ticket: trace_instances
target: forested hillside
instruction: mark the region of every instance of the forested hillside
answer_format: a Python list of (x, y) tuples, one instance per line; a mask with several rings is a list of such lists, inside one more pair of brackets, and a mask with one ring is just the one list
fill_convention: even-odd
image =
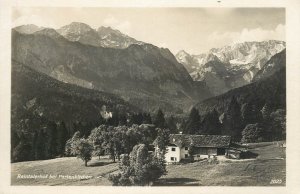
[(260, 141), (269, 141), (285, 139), (286, 128), (285, 124), (286, 104), (286, 73), (285, 66), (272, 75), (250, 84), (230, 91), (220, 96), (214, 97), (199, 103), (195, 107), (193, 118), (197, 117), (197, 111), (199, 111), (199, 118), (201, 116), (199, 127), (192, 131), (192, 133), (216, 133), (229, 135), (233, 136), (235, 141), (253, 142)]
[[(30, 151), (26, 146), (33, 146), (32, 144), (35, 140), (48, 142), (55, 141), (59, 149), (61, 155), (64, 151), (65, 141), (76, 131), (81, 131), (83, 135), (88, 135), (91, 130), (102, 123), (106, 122), (111, 125), (118, 125), (120, 121), (126, 122), (128, 115), (134, 115), (140, 112), (140, 109), (129, 104), (123, 100), (111, 94), (106, 93), (84, 88), (69, 84), (63, 83), (41, 73), (35, 71), (28, 67), (13, 61), (12, 66), (11, 126), (12, 134), (12, 152), (19, 145), (19, 149)], [(18, 160), (24, 157), (30, 157), (30, 159), (36, 159), (25, 152), (19, 152), (23, 155), (17, 155), (13, 153), (12, 156), (18, 156), (13, 160)], [(105, 119), (102, 114), (103, 111), (112, 112), (114, 118)], [(104, 106), (107, 110), (102, 110)]]

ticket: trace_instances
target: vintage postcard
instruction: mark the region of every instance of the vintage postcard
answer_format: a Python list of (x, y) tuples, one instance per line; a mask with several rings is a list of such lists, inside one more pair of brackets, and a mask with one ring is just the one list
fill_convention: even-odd
[[(3, 2), (9, 9), (9, 18), (3, 18), (2, 30), (8, 32), (9, 46), (8, 64), (4, 64), (9, 74), (8, 118), (10, 122), (6, 131), (10, 140), (7, 148), (9, 164), (6, 193), (22, 191), (19, 186), (43, 186), (40, 192), (53, 186), (96, 186), (93, 191), (120, 192), (127, 192), (132, 188), (140, 188), (139, 193), (146, 187), (154, 192), (179, 191), (206, 192), (229, 192), (228, 188), (240, 190), (259, 187), (260, 191), (280, 191), (292, 194), (295, 190), (286, 190), (296, 179), (288, 179), (288, 173), (293, 176), (299, 168), (288, 161), (299, 156), (299, 149), (295, 149), (297, 138), (289, 138), (297, 134), (297, 126), (293, 125), (293, 112), (299, 104), (289, 101), (289, 91), (299, 94), (294, 77), (297, 61), (293, 62), (293, 53), (297, 48), (297, 41), (292, 39), (293, 24), (299, 22), (293, 15), (298, 4), (290, 0), (295, 5), (279, 2), (261, 4), (233, 4), (219, 1), (204, 3), (162, 2), (158, 4), (148, 2), (106, 3), (56, 4), (46, 3), (26, 4), (16, 1), (12, 3)], [(75, 187), (59, 187), (67, 189)]]

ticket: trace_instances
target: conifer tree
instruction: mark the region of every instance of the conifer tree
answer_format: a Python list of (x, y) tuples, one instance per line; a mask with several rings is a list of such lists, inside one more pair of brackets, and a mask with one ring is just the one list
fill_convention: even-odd
[(185, 128), (183, 132), (183, 133), (188, 134), (192, 134), (201, 133), (202, 129), (201, 131), (201, 118), (197, 109), (193, 108), (192, 109), (190, 113), (189, 117), (186, 123)]
[(214, 110), (206, 114), (203, 120), (202, 124), (203, 130), (203, 134), (218, 135), (220, 135), (222, 132), (222, 126), (219, 120), (218, 112), (214, 109)]
[(32, 160), (31, 155), (31, 150), (32, 148), (30, 144), (29, 140), (25, 135), (25, 134), (21, 132), (20, 135), (20, 140), (18, 145), (14, 148), (12, 157), (12, 161), (15, 162), (25, 161)]
[(262, 116), (261, 112), (259, 110), (256, 105), (250, 102), (248, 103), (243, 104), (241, 108), (241, 112), (243, 120), (244, 125), (257, 123), (261, 122)]
[(243, 128), (243, 123), (242, 119), (240, 106), (237, 101), (235, 97), (233, 96), (230, 101), (225, 110), (224, 115), (224, 121), (223, 119), (225, 133), (226, 135), (230, 135), (232, 136), (234, 141), (240, 141), (241, 137), (241, 132)]
[(154, 125), (158, 128), (162, 128), (166, 127), (166, 123), (165, 119), (164, 114), (161, 109), (159, 109), (155, 118)]
[(20, 139), (17, 133), (18, 132), (12, 131), (11, 134), (11, 145), (12, 149), (16, 147), (19, 143)]
[(36, 146), (37, 148), (37, 144), (38, 132), (36, 131), (34, 131), (32, 139), (31, 149), (32, 147), (31, 151), (31, 155), (33, 160), (37, 160), (38, 158), (37, 154), (37, 150)]
[(47, 127), (47, 131), (48, 143), (47, 148), (48, 146), (48, 153), (49, 151), (48, 155), (51, 159), (52, 158), (56, 156), (57, 156), (57, 127), (55, 122), (51, 121), (49, 123), (48, 121)]
[(150, 113), (143, 113), (143, 123), (146, 124), (152, 124), (152, 119)]
[(268, 121), (270, 119), (270, 115), (272, 111), (271, 110), (271, 106), (269, 102), (267, 102), (267, 104), (266, 102), (261, 110), (262, 116), (264, 120), (264, 121)]
[(174, 117), (172, 116), (171, 115), (167, 121), (167, 127), (169, 128), (170, 132), (170, 133), (174, 134), (178, 133), (177, 128), (176, 122)]
[(57, 150), (58, 154), (63, 154), (64, 152), (66, 142), (68, 138), (68, 132), (66, 128), (65, 124), (63, 121), (59, 123), (57, 131)]
[(35, 159), (42, 159), (40, 160), (47, 159), (47, 153), (46, 144), (47, 136), (45, 131), (43, 130), (45, 129), (42, 129), (38, 131), (37, 139), (36, 144), (36, 156), (37, 158)]

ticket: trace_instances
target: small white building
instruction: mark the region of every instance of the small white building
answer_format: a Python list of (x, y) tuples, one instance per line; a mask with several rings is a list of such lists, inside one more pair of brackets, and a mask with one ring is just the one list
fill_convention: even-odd
[[(194, 159), (207, 158), (210, 156), (224, 155), (229, 147), (231, 142), (231, 136), (213, 135), (200, 135), (178, 134), (171, 134), (169, 139), (169, 143), (165, 157), (167, 163), (172, 163), (179, 162), (185, 159), (189, 160), (193, 157)], [(194, 155), (191, 158), (190, 153)]]

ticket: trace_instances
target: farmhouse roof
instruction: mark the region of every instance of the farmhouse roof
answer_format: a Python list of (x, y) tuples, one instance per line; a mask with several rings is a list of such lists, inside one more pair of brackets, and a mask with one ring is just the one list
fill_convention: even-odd
[(222, 148), (229, 147), (231, 139), (231, 136), (215, 135), (199, 135), (179, 134), (171, 134), (169, 138), (169, 143), (175, 145), (179, 147), (186, 147), (190, 146), (199, 147), (213, 147)]

